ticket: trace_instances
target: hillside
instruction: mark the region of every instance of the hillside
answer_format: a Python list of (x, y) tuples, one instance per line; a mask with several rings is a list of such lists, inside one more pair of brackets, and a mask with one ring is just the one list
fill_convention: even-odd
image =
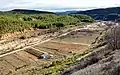
[[(17, 12), (18, 14), (14, 14), (9, 12), (10, 13), (4, 13), (0, 14), (0, 35), (3, 34), (7, 33), (20, 32), (24, 32), (25, 30), (38, 29), (44, 29), (55, 28), (68, 27), (72, 25), (81, 25), (82, 20), (88, 20), (88, 22), (91, 22), (95, 20), (91, 18), (87, 19), (89, 17), (86, 15), (78, 15), (84, 18), (79, 18), (71, 16), (72, 15), (54, 14), (25, 14), (18, 13), (18, 11), (20, 10), (14, 10), (15, 13), (16, 11), (17, 11)], [(21, 12), (24, 13), (28, 13), (26, 12)], [(33, 13), (33, 11), (31, 12)]]
[(55, 14), (53, 12), (43, 11), (32, 10), (24, 9), (14, 9), (10, 11), (7, 11), (7, 13), (20, 14)]
[(107, 8), (101, 9), (96, 9), (84, 11), (80, 11), (75, 14), (86, 14), (96, 19), (97, 20), (113, 20), (111, 21), (119, 20), (120, 18), (120, 14), (119, 16), (120, 12), (120, 7), (115, 7), (111, 8)]
[(77, 62), (72, 65), (71, 66), (71, 67), (66, 70), (66, 71), (61, 74), (62, 75), (120, 75), (120, 49), (119, 44), (120, 46), (119, 36), (120, 38), (119, 34), (120, 36), (119, 30), (120, 32), (120, 26), (113, 26), (113, 27), (102, 33), (100, 37), (98, 38), (97, 39), (95, 43), (94, 42), (95, 48), (94, 46), (93, 51), (84, 57), (77, 60)]

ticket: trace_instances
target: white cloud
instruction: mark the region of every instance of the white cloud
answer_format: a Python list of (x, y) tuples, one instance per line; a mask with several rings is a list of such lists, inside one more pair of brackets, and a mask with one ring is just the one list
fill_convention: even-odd
[(120, 4), (120, 0), (3, 0), (1, 1), (0, 2), (0, 8), (1, 10), (5, 10), (17, 8), (21, 8), (32, 9), (39, 9), (50, 10), (54, 10), (58, 9), (56, 10), (63, 8), (69, 8), (67, 9), (71, 8), (76, 9), (81, 9), (86, 8), (84, 9), (89, 8), (87, 9), (92, 8), (98, 7), (99, 8), (104, 7), (108, 7), (119, 6)]

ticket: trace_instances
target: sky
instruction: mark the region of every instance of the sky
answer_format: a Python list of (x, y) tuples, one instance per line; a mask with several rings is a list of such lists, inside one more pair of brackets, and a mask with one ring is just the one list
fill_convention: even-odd
[(58, 12), (62, 11), (77, 10), (86, 10), (100, 8), (115, 7), (120, 6), (120, 0), (0, 0), (0, 10), (5, 11), (15, 9), (25, 9), (40, 10), (49, 11)]

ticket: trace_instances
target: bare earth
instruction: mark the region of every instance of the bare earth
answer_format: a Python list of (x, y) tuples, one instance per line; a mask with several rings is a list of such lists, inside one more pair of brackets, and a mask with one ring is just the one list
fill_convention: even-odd
[[(53, 34), (51, 33), (47, 34), (32, 38), (25, 39), (21, 40), (17, 40), (9, 42), (1, 41), (0, 44), (0, 75), (19, 75), (23, 72), (27, 70), (31, 69), (35, 67), (43, 67), (41, 66), (47, 63), (50, 63), (54, 61), (60, 59), (58, 60), (65, 58), (65, 57), (69, 57), (73, 55), (75, 53), (85, 52), (89, 47), (90, 45), (99, 34), (99, 32), (94, 32), (92, 29), (92, 32), (80, 31), (81, 30), (85, 29), (83, 28), (81, 29), (77, 28), (73, 28), (72, 31), (62, 31), (62, 34), (61, 34), (58, 32), (57, 32)], [(38, 59), (39, 54), (35, 54), (30, 52), (31, 51), (32, 51), (36, 53), (36, 51), (42, 53), (47, 53), (48, 55), (52, 55), (51, 58), (47, 59)], [(29, 50), (29, 53), (28, 51), (26, 50)]]

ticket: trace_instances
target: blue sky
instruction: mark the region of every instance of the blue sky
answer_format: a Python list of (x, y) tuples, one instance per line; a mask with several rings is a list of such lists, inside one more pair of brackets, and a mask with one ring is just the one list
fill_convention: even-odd
[(101, 8), (112, 7), (120, 6), (120, 0), (1, 0), (0, 3), (0, 10), (4, 10), (19, 9), (32, 9), (50, 11), (61, 11), (76, 10), (85, 10), (97, 8)]

